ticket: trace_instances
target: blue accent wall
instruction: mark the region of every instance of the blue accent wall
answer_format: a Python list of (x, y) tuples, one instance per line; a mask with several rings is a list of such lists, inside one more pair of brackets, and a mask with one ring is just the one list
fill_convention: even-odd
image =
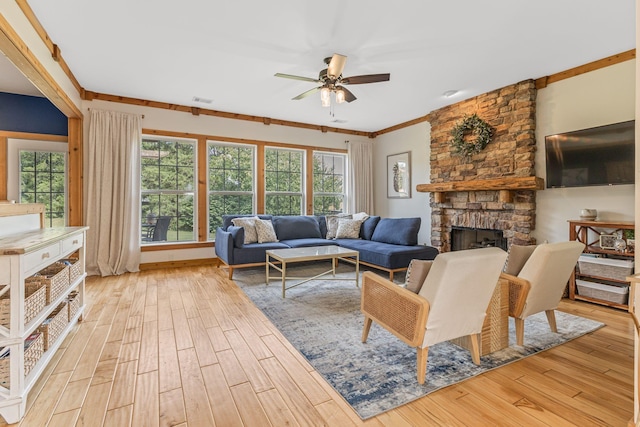
[(68, 121), (66, 116), (61, 112), (46, 98), (0, 92), (0, 129), (7, 131), (35, 133), (44, 134), (68, 136)]

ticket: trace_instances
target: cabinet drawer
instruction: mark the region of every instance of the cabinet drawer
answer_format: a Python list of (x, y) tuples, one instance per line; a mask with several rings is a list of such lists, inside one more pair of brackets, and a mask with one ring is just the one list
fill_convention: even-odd
[(26, 254), (24, 259), (25, 263), (25, 272), (27, 276), (32, 274), (52, 263), (61, 253), (61, 247), (59, 242), (56, 243), (36, 251)]
[(83, 246), (83, 233), (79, 233), (75, 235), (67, 238), (63, 240), (62, 245), (62, 254), (68, 254), (76, 250)]

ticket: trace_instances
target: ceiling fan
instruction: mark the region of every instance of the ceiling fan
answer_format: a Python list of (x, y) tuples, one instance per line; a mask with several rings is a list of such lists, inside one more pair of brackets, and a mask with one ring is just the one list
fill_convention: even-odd
[(352, 102), (357, 99), (353, 93), (342, 85), (362, 84), (389, 81), (390, 77), (390, 73), (362, 75), (347, 77), (342, 77), (342, 73), (346, 62), (347, 57), (339, 54), (335, 54), (331, 57), (323, 59), (328, 68), (321, 70), (317, 79), (287, 74), (277, 73), (274, 76), (279, 77), (312, 82), (320, 85), (291, 99), (299, 100), (320, 91), (322, 106), (327, 107), (331, 105), (331, 92), (335, 93), (335, 99), (337, 103), (348, 102)]

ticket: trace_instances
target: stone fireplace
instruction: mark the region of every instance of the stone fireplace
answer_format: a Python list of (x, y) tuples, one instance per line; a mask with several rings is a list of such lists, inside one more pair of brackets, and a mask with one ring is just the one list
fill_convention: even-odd
[[(544, 188), (542, 179), (535, 177), (535, 103), (536, 91), (534, 81), (528, 80), (437, 110), (429, 114), (431, 129), (430, 184), (419, 184), (416, 190), (430, 193), (431, 221), (431, 244), (442, 252), (452, 251), (452, 231), (460, 228), (499, 232), (505, 249), (511, 244), (535, 244), (531, 234), (535, 227), (536, 191)], [(468, 158), (455, 155), (450, 145), (450, 131), (466, 116), (475, 113), (494, 128), (493, 138), (483, 151)]]

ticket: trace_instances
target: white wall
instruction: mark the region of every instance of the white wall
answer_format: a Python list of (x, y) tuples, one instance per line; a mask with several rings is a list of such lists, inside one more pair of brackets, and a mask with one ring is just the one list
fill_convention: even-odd
[[(544, 142), (544, 136), (635, 119), (635, 59), (550, 84), (547, 88), (538, 90), (536, 108), (537, 117), (536, 132), (537, 147), (536, 158), (536, 175), (543, 178), (546, 176)], [(579, 219), (579, 213), (582, 208), (597, 209), (601, 220), (634, 220), (634, 185), (619, 185), (556, 189), (546, 189), (537, 193), (536, 229), (533, 233), (538, 242), (546, 241), (553, 242), (568, 239), (568, 219)]]
[[(427, 121), (418, 124), (379, 136), (374, 141), (374, 160), (376, 173), (374, 178), (375, 204), (375, 214), (384, 217), (421, 217), (422, 221), (418, 239), (419, 244), (430, 244), (431, 226), (431, 210), (429, 206), (429, 193), (420, 193), (415, 190), (418, 184), (429, 183), (430, 167), (430, 132), (431, 126)], [(387, 157), (386, 156), (411, 151), (411, 199), (387, 199)]]

